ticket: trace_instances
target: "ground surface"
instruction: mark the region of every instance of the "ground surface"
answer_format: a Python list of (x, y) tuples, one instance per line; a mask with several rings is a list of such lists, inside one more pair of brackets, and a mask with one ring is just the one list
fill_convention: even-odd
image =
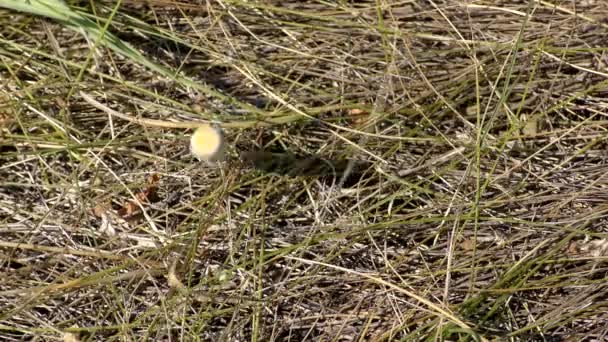
[[(0, 9), (0, 334), (3, 340), (164, 340), (245, 341), (540, 340), (553, 341), (605, 340), (608, 332), (608, 290), (606, 286), (607, 184), (608, 4), (604, 1), (206, 1), (124, 1), (72, 1), (63, 9), (20, 7), (29, 13)], [(228, 149), (227, 160), (219, 165), (196, 161), (188, 152), (189, 128), (149, 127), (114, 117), (83, 99), (81, 92), (119, 113), (167, 122), (213, 122), (224, 125)]]

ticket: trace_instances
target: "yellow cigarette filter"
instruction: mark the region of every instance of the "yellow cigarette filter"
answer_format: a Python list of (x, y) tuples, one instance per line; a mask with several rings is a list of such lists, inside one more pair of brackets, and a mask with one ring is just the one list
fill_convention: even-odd
[(191, 137), (191, 153), (200, 160), (209, 161), (218, 161), (224, 158), (224, 137), (221, 129), (210, 125), (204, 125), (196, 129)]

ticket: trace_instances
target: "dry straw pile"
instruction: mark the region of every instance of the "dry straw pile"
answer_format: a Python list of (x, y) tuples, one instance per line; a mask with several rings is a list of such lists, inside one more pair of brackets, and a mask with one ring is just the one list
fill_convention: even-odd
[[(608, 23), (608, 2), (604, 1), (178, 1), (98, 1), (0, 0), (0, 335), (2, 340), (60, 339), (75, 341), (177, 340), (234, 341), (603, 340), (608, 334), (608, 294), (604, 260), (607, 253)], [(197, 161), (188, 150), (193, 129), (209, 122), (225, 130), (225, 158), (216, 164)]]

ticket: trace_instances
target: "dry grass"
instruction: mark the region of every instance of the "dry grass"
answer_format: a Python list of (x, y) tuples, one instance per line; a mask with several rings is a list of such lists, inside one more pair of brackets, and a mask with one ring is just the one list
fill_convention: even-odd
[[(606, 223), (608, 92), (608, 5), (603, 1), (489, 1), (483, 2), (430, 1), (326, 2), (320, 1), (122, 1), (70, 2), (73, 23), (0, 9), (0, 334), (3, 340), (193, 340), (224, 341), (597, 340), (608, 339), (608, 292), (604, 261), (608, 248)], [(219, 167), (198, 162), (187, 152), (189, 129), (148, 127), (109, 116), (83, 100), (80, 90), (122, 114), (164, 121), (213, 121), (225, 125), (231, 156)], [(262, 155), (293, 172), (246, 164), (239, 156)], [(318, 162), (330, 167), (321, 173), (298, 171)]]

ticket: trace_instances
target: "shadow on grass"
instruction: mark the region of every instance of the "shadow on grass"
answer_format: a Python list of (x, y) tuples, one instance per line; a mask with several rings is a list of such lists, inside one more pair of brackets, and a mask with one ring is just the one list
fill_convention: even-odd
[(241, 161), (263, 172), (284, 176), (295, 177), (318, 177), (333, 176), (337, 178), (343, 178), (351, 183), (359, 178), (372, 164), (365, 161), (358, 161), (344, 158), (340, 159), (328, 159), (315, 154), (305, 155), (297, 155), (290, 153), (275, 153), (263, 150), (241, 152), (240, 157)]

